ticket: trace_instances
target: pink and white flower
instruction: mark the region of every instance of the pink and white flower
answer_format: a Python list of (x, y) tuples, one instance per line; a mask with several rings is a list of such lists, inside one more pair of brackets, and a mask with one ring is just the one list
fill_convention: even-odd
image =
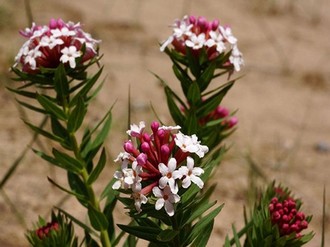
[(23, 71), (29, 73), (38, 73), (41, 67), (46, 68), (57, 68), (61, 63), (66, 64), (73, 69), (77, 67), (76, 58), (81, 57), (80, 63), (82, 63), (97, 56), (97, 46), (100, 41), (93, 39), (90, 34), (86, 33), (81, 29), (81, 25), (70, 22), (65, 23), (62, 19), (51, 19), (48, 25), (40, 26), (33, 23), (31, 28), (27, 28), (19, 33), (28, 40), (23, 45), (15, 58), (16, 62), (14, 66), (21, 65)]
[(169, 186), (167, 186), (162, 190), (158, 187), (154, 187), (152, 191), (155, 197), (156, 196), (158, 198), (155, 205), (155, 209), (158, 210), (159, 210), (164, 207), (166, 212), (169, 216), (173, 216), (175, 211), (174, 210), (174, 205), (172, 204), (178, 203), (180, 200), (180, 196), (172, 192)]
[(204, 183), (200, 177), (198, 177), (204, 173), (204, 171), (202, 168), (198, 167), (194, 167), (194, 161), (191, 157), (187, 157), (187, 166), (181, 166), (179, 169), (180, 175), (181, 175), (180, 179), (182, 179), (182, 186), (183, 188), (187, 188), (190, 187), (191, 183), (192, 182), (197, 185), (200, 189), (202, 189), (204, 185)]

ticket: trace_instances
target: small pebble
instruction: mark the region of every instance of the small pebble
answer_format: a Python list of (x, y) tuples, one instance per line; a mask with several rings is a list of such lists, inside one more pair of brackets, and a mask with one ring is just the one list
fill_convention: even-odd
[(329, 143), (323, 142), (322, 141), (317, 143), (316, 143), (314, 147), (314, 150), (320, 153), (329, 153), (330, 151), (330, 145)]

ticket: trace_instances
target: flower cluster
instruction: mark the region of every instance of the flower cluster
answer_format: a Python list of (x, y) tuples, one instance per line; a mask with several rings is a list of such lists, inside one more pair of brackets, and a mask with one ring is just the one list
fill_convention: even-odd
[(49, 222), (51, 223), (47, 223), (47, 225), (43, 226), (36, 230), (36, 235), (40, 238), (38, 239), (43, 239), (49, 235), (51, 231), (58, 231), (59, 229), (59, 224), (56, 222)]
[(215, 58), (227, 51), (231, 52), (228, 62), (233, 65), (236, 71), (240, 71), (241, 67), (244, 63), (241, 52), (239, 50), (237, 44), (237, 38), (233, 36), (231, 28), (228, 26), (221, 26), (218, 20), (208, 21), (203, 17), (185, 16), (180, 20), (176, 20), (173, 25), (173, 34), (168, 39), (164, 41), (160, 48), (161, 51), (164, 51), (166, 47), (172, 44), (175, 50), (185, 55), (187, 47), (192, 49), (198, 57), (200, 49), (205, 49), (208, 57), (210, 60)]
[(301, 237), (300, 232), (308, 227), (308, 223), (305, 219), (305, 214), (297, 210), (297, 206), (295, 200), (291, 198), (286, 199), (281, 202), (278, 197), (274, 197), (271, 201), (269, 205), (269, 210), (271, 214), (271, 219), (272, 223), (277, 225), (282, 236), (287, 235), (291, 235), (289, 234), (295, 233), (297, 238)]
[(91, 35), (82, 30), (80, 23), (77, 24), (70, 22), (65, 23), (62, 19), (52, 19), (48, 25), (40, 26), (33, 23), (31, 28), (27, 28), (23, 31), (19, 31), (21, 35), (28, 39), (23, 45), (15, 58), (16, 62), (15, 67), (19, 64), (21, 65), (24, 72), (31, 73), (36, 73), (42, 68), (56, 68), (60, 63), (67, 64), (72, 68), (77, 67), (76, 60), (77, 58), (81, 58), (81, 64), (97, 55), (97, 45), (99, 41), (92, 38)]
[(164, 207), (169, 216), (174, 216), (174, 204), (180, 201), (179, 191), (181, 187), (187, 189), (192, 183), (196, 184), (199, 188), (203, 188), (204, 184), (199, 176), (205, 172), (201, 167), (195, 167), (195, 162), (191, 155), (195, 154), (201, 159), (208, 151), (208, 147), (200, 144), (196, 135), (189, 136), (182, 134), (179, 130), (181, 126), (161, 126), (157, 121), (151, 124), (152, 135), (144, 132), (145, 126), (145, 122), (140, 122), (139, 125), (133, 124), (127, 132), (131, 137), (136, 139), (136, 146), (131, 139), (124, 143), (124, 148), (125, 152), (120, 153), (115, 161), (121, 163), (121, 170), (115, 172), (114, 177), (118, 180), (113, 184), (113, 189), (123, 189), (129, 192), (134, 200), (135, 207), (138, 212), (142, 212), (141, 205), (151, 201), (156, 200), (155, 205), (156, 211)]

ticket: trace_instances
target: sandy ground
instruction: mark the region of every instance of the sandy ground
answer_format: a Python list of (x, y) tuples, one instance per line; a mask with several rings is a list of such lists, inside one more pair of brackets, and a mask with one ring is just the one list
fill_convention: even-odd
[[(232, 222), (239, 228), (242, 224), (243, 204), (247, 202), (250, 183), (262, 184), (262, 179), (251, 175), (246, 156), (250, 156), (262, 171), (267, 181), (276, 180), (290, 187), (304, 202), (303, 208), (306, 213), (315, 215), (309, 228), (316, 233), (315, 237), (307, 246), (320, 246), (323, 187), (327, 187), (326, 208), (329, 213), (330, 137), (330, 81), (329, 59), (330, 53), (330, 15), (330, 2), (323, 0), (278, 1), (264, 0), (225, 0), (221, 1), (211, 0), (199, 1), (121, 0), (67, 1), (31, 0), (33, 18), (37, 23), (44, 24), (52, 17), (84, 23), (86, 31), (102, 41), (101, 51), (104, 55), (102, 62), (105, 67), (105, 84), (89, 115), (91, 121), (99, 119), (112, 103), (117, 100), (113, 113), (113, 126), (107, 145), (109, 154), (115, 156), (121, 149), (127, 118), (127, 91), (131, 87), (133, 108), (132, 122), (143, 120), (150, 123), (155, 118), (149, 106), (151, 102), (164, 122), (170, 123), (161, 87), (149, 71), (161, 75), (173, 88), (180, 89), (171, 71), (171, 65), (168, 57), (159, 52), (158, 43), (167, 38), (171, 31), (168, 25), (185, 14), (202, 15), (209, 19), (219, 18), (222, 24), (231, 24), (235, 36), (239, 39), (239, 48), (243, 52), (246, 65), (241, 74), (245, 76), (237, 82), (224, 101), (224, 105), (233, 110), (238, 108), (239, 128), (227, 142), (233, 145), (214, 179), (218, 184), (214, 198), (220, 203), (225, 203), (225, 207), (217, 218), (209, 246), (219, 245), (230, 231)], [(50, 176), (60, 182), (66, 183), (64, 172), (50, 167), (29, 151), (14, 174), (1, 191), (0, 202), (0, 247), (27, 246), (24, 236), (25, 227), (31, 227), (39, 215), (47, 216), (52, 205), (60, 204), (79, 218), (84, 212), (72, 198), (61, 204), (64, 195), (49, 184), (45, 176)], [(0, 0), (0, 61), (1, 65), (0, 112), (0, 176), (4, 174), (30, 142), (32, 135), (20, 119), (20, 112), (13, 97), (5, 88), (6, 83), (10, 83), (8, 69), (23, 41), (16, 32), (28, 25), (23, 0)], [(110, 159), (109, 164), (97, 188), (101, 190), (116, 168)], [(119, 207), (115, 212), (119, 224), (128, 220)], [(40, 119), (28, 114), (26, 117), (37, 123)], [(330, 242), (329, 226), (326, 230), (326, 243)], [(16, 213), (10, 205), (9, 201), (15, 205)], [(34, 147), (40, 148), (40, 143), (35, 143)], [(328, 215), (325, 224), (329, 225)]]

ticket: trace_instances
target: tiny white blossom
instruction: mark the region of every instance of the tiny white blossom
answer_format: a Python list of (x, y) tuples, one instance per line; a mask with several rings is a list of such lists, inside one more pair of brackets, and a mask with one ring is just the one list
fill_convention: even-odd
[(197, 36), (196, 34), (192, 34), (185, 42), (186, 46), (187, 46), (195, 50), (197, 50), (203, 47), (206, 41), (205, 40), (205, 33), (201, 33)]
[(168, 162), (167, 166), (161, 162), (158, 166), (159, 171), (161, 172), (162, 176), (159, 181), (159, 186), (162, 190), (163, 189), (168, 185), (170, 188), (172, 192), (176, 194), (178, 191), (178, 187), (176, 183), (175, 184), (175, 179), (178, 177), (180, 177), (180, 173), (179, 171), (175, 171), (177, 162), (175, 158), (171, 158)]
[(133, 124), (130, 125), (130, 130), (126, 131), (126, 133), (132, 137), (140, 137), (145, 127), (145, 123), (144, 121), (140, 121), (139, 125)]
[(226, 40), (232, 45), (236, 45), (237, 43), (237, 38), (233, 36), (232, 31), (230, 27), (227, 27), (219, 26), (219, 29), (223, 36), (225, 40)]
[(71, 47), (66, 47), (61, 50), (62, 55), (63, 54), (60, 58), (60, 61), (63, 63), (69, 62), (71, 68), (75, 68), (76, 66), (75, 58), (79, 57), (81, 56), (81, 52), (76, 50), (78, 49), (74, 46), (69, 46)]
[(220, 53), (222, 53), (226, 48), (226, 47), (223, 41), (224, 40), (223, 36), (219, 33), (214, 31), (210, 31), (209, 33), (210, 37), (205, 43), (206, 46), (211, 47), (216, 46), (216, 50)]
[(229, 58), (230, 63), (232, 63), (233, 64), (236, 71), (240, 71), (241, 66), (244, 65), (244, 61), (242, 57), (242, 53), (238, 50), (237, 46), (233, 46), (231, 53), (231, 56)]
[(41, 57), (39, 56), (43, 56), (42, 55), (41, 51), (39, 51), (39, 47), (37, 47), (33, 49), (28, 51), (26, 58), (25, 56), (24, 62), (25, 64), (29, 64), (32, 70), (35, 70), (36, 68), (36, 58)]
[(195, 134), (191, 136), (189, 136), (185, 135), (180, 132), (176, 134), (175, 139), (174, 139), (177, 146), (184, 152), (196, 153), (200, 158), (204, 157), (204, 156), (209, 150), (207, 146), (203, 145), (200, 144), (200, 142)]
[(169, 216), (173, 216), (174, 214), (174, 208), (173, 204), (179, 202), (180, 200), (180, 196), (176, 194), (172, 193), (172, 192), (169, 186), (167, 186), (162, 190), (158, 187), (154, 187), (152, 191), (153, 191), (153, 194), (159, 199), (156, 201), (155, 208), (156, 210), (160, 210), (161, 208), (165, 207), (165, 210)]
[(52, 34), (55, 38), (63, 36), (75, 36), (76, 34), (76, 32), (72, 30), (70, 30), (66, 27), (63, 27), (61, 30), (57, 28), (58, 29), (52, 29), (51, 32)]
[(204, 183), (199, 177), (200, 175), (204, 173), (204, 171), (202, 168), (198, 167), (194, 167), (194, 161), (191, 157), (187, 157), (187, 166), (181, 166), (179, 169), (180, 172), (182, 176), (181, 178), (182, 180), (182, 187), (184, 188), (188, 188), (191, 184), (191, 182), (195, 183), (200, 189), (202, 189), (204, 185)]
[(132, 189), (133, 193), (132, 192), (132, 197), (134, 200), (134, 204), (136, 209), (139, 213), (143, 210), (141, 210), (141, 206), (142, 204), (146, 204), (148, 200), (146, 196), (141, 193), (141, 188), (133, 187)]
[(53, 49), (55, 46), (64, 44), (64, 41), (62, 39), (56, 38), (53, 36), (43, 36), (40, 42), (40, 46), (45, 47), (50, 47), (48, 48)]

